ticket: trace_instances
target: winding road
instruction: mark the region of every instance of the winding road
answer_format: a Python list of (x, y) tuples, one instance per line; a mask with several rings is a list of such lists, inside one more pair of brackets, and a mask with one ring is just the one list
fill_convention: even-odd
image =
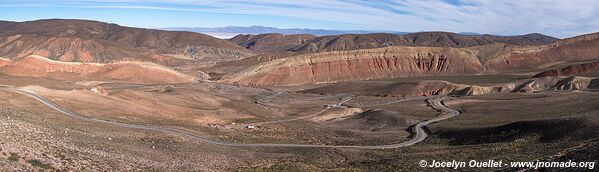
[[(335, 104), (330, 105), (326, 105), (325, 109), (322, 110), (312, 114), (304, 116), (288, 119), (276, 120), (274, 121), (260, 122), (248, 124), (245, 126), (249, 125), (253, 125), (256, 126), (260, 125), (278, 123), (287, 122), (299, 120), (308, 118), (313, 117), (326, 111), (334, 107), (343, 107), (342, 103), (343, 104), (347, 102), (352, 100), (355, 96), (351, 95), (341, 95), (344, 97), (341, 97), (339, 102)], [(268, 103), (273, 101), (269, 99), (273, 97), (269, 97)], [(281, 94), (277, 94), (277, 96), (279, 95)]]
[[(198, 141), (216, 145), (235, 147), (285, 147), (290, 148), (294, 147), (301, 148), (342, 148), (365, 149), (391, 149), (410, 146), (422, 141), (428, 136), (424, 128), (426, 125), (437, 122), (459, 115), (460, 112), (449, 108), (443, 105), (442, 101), (449, 97), (436, 97), (427, 99), (430, 105), (442, 112), (439, 116), (419, 123), (414, 126), (414, 130), (415, 134), (413, 138), (405, 142), (395, 144), (383, 145), (326, 145), (304, 144), (287, 144), (265, 143), (248, 144), (240, 143), (233, 143), (211, 140), (188, 131), (160, 126), (132, 124), (104, 120), (82, 116), (76, 113), (70, 111), (39, 95), (32, 91), (20, 88), (16, 88), (9, 86), (0, 86), (0, 90), (22, 94), (32, 98), (40, 102), (46, 106), (56, 111), (73, 118), (84, 121), (111, 125), (125, 128), (147, 130), (173, 134), (189, 138)], [(351, 99), (338, 103), (339, 105)]]

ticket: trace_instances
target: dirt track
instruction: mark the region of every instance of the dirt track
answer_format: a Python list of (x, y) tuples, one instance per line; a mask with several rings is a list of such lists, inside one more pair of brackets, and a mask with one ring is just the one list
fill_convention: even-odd
[[(0, 90), (13, 92), (25, 95), (35, 99), (46, 106), (63, 114), (77, 119), (90, 122), (108, 124), (125, 128), (148, 130), (174, 134), (193, 139), (198, 141), (217, 145), (237, 147), (293, 147), (316, 148), (342, 148), (365, 149), (390, 149), (410, 146), (422, 141), (428, 136), (424, 130), (423, 127), (429, 124), (437, 122), (459, 115), (460, 112), (449, 108), (443, 105), (442, 101), (449, 97), (434, 97), (426, 99), (433, 108), (440, 110), (442, 114), (434, 118), (416, 124), (414, 128), (415, 136), (408, 141), (396, 144), (384, 145), (322, 145), (300, 144), (285, 144), (267, 143), (249, 144), (224, 142), (211, 140), (193, 133), (187, 131), (159, 126), (131, 124), (112, 121), (108, 121), (94, 118), (86, 117), (70, 111), (39, 95), (32, 91), (24, 89), (7, 86), (1, 86)], [(343, 100), (335, 105), (339, 105), (352, 99), (350, 98)]]

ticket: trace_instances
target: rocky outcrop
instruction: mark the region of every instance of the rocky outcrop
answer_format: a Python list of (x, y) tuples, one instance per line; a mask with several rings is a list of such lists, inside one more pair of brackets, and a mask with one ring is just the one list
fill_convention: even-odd
[(469, 86), (460, 90), (456, 90), (450, 93), (450, 95), (477, 95), (493, 93), (523, 92), (535, 92), (553, 90), (568, 90), (572, 91), (579, 90), (595, 89), (599, 88), (598, 84), (599, 79), (586, 77), (544, 77), (542, 78), (537, 78), (520, 80), (509, 83), (491, 86), (477, 86), (475, 85)]
[(468, 86), (462, 85), (453, 90), (452, 90), (446, 94), (436, 94), (439, 95), (479, 95), (491, 93), (505, 93), (513, 91), (513, 87), (515, 87), (511, 84), (505, 84), (507, 85), (493, 86), (486, 86), (470, 85)]
[(101, 95), (108, 95), (108, 91), (103, 88), (104, 87), (97, 86), (95, 87), (93, 87), (89, 90), (93, 93)]
[(269, 61), (248, 68), (223, 77), (222, 82), (235, 83), (245, 85), (295, 85), (357, 80), (381, 79), (411, 76), (436, 75), (467, 74), (476, 74), (482, 72), (483, 68), (478, 59), (468, 52), (459, 49), (445, 48), (411, 47), (388, 47), (384, 48), (348, 51), (331, 52), (303, 55)]
[(328, 121), (338, 121), (356, 114), (362, 113), (364, 110), (360, 108), (346, 107), (333, 107), (335, 108), (331, 108), (325, 112), (315, 117), (311, 118), (311, 120), (319, 122)]
[(19, 61), (15, 62), (11, 61), (7, 64), (0, 67), (0, 72), (11, 76), (40, 77), (60, 80), (79, 81), (110, 81), (119, 82), (142, 83), (183, 83), (194, 82), (194, 78), (162, 66), (148, 62), (123, 62), (103, 64), (97, 63), (89, 63), (67, 62), (54, 61), (40, 56), (28, 56)]
[(592, 84), (593, 80), (592, 78), (584, 77), (570, 77), (559, 80), (553, 87), (552, 85), (551, 89), (558, 90), (577, 90), (596, 89), (594, 88), (597, 87)]
[(12, 61), (9, 59), (4, 58), (0, 57), (0, 67), (7, 65), (12, 64)]

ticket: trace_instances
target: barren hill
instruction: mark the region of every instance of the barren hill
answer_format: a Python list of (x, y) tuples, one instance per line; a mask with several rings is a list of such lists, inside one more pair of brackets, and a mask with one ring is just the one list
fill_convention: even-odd
[(178, 54), (193, 58), (217, 58), (230, 59), (249, 56), (253, 54), (244, 48), (229, 42), (198, 33), (186, 32), (177, 32), (125, 27), (114, 24), (83, 20), (50, 19), (25, 22), (0, 22), (0, 56), (16, 59), (32, 55), (46, 56), (51, 59), (63, 61), (84, 62), (93, 62), (106, 63), (130, 59), (156, 62), (161, 63), (174, 63), (171, 57), (162, 56), (165, 54)]
[(392, 78), (409, 76), (428, 75), (473, 74), (483, 72), (483, 67), (475, 56), (468, 52), (460, 49), (435, 47), (387, 47), (386, 48), (344, 51), (330, 52), (313, 54), (309, 54), (274, 60), (259, 64), (226, 76), (223, 79), (224, 82), (236, 83), (246, 85), (296, 85), (316, 83), (322, 83), (353, 80), (363, 80), (385, 78)]
[(59, 61), (55, 61), (39, 56), (33, 55), (22, 58), (20, 61), (13, 61), (6, 59), (0, 59), (0, 72), (6, 74), (14, 76), (37, 77), (50, 78), (59, 80), (82, 81), (112, 81), (121, 82), (144, 83), (185, 83), (194, 81), (193, 77), (183, 74), (162, 66), (149, 62), (121, 62), (104, 64), (96, 63), (63, 62)]
[(461, 84), (438, 80), (430, 80), (414, 82), (346, 82), (333, 84), (317, 88), (308, 89), (300, 92), (306, 93), (325, 94), (346, 93), (350, 93), (358, 95), (375, 96), (390, 96), (394, 97), (411, 96), (451, 95), (478, 95), (494, 93), (525, 92), (535, 92), (551, 90), (576, 90), (599, 89), (599, 78), (581, 77), (574, 76), (572, 77), (565, 77), (547, 77), (527, 79), (522, 79), (510, 82), (496, 84), (488, 86)]
[(354, 34), (327, 36), (319, 37), (297, 46), (289, 50), (297, 52), (313, 52), (336, 51), (385, 47), (386, 46), (412, 46), (435, 47), (467, 47), (491, 44), (496, 43), (501, 43), (515, 45), (540, 45), (553, 42), (559, 39), (540, 34), (532, 34), (517, 36), (504, 36), (482, 35), (463, 35), (454, 33), (442, 32), (421, 32), (402, 35), (389, 34), (385, 33), (365, 34)]
[(514, 46), (498, 47), (500, 50), (491, 50), (499, 52), (488, 54), (483, 53), (478, 57), (485, 60), (484, 65), (488, 67), (488, 72), (499, 73), (516, 70), (527, 70), (536, 68), (541, 70), (548, 66), (555, 64), (565, 64), (579, 62), (583, 62), (591, 60), (599, 60), (599, 32), (560, 40), (550, 44), (537, 46)]
[(228, 40), (234, 43), (249, 49), (255, 51), (263, 53), (278, 53), (287, 51), (292, 48), (296, 46), (304, 43), (312, 39), (316, 38), (316, 36), (308, 34), (299, 34), (285, 35), (274, 33), (269, 34), (251, 35), (238, 35)]
[(586, 63), (569, 66), (561, 69), (555, 70), (550, 70), (544, 71), (535, 75), (535, 76), (532, 77), (539, 77), (556, 76), (573, 75), (582, 74), (595, 73), (599, 73), (599, 61), (597, 62)]
[(303, 53), (314, 52), (337, 51), (374, 48), (390, 46), (413, 46), (436, 47), (469, 47), (497, 43), (501, 43), (513, 45), (538, 45), (551, 43), (559, 39), (537, 33), (518, 36), (469, 35), (463, 35), (454, 33), (442, 32), (421, 32), (402, 35), (383, 33), (361, 34), (351, 34), (322, 36), (318, 37), (311, 35), (302, 34), (294, 35), (271, 34), (249, 35), (238, 35), (228, 40), (254, 51), (265, 53), (298, 52)]
[(417, 47), (395, 46), (382, 48), (305, 54), (264, 62), (236, 72), (223, 77), (222, 81), (250, 85), (297, 85), (357, 80), (384, 79), (403, 77), (430, 75), (471, 75), (485, 73), (499, 73), (514, 72), (527, 73), (542, 70), (544, 67), (558, 63), (573, 63), (597, 59), (599, 55), (599, 34), (597, 33), (557, 41), (551, 44), (534, 46), (526, 45), (512, 45), (499, 43), (463, 48), (441, 47)]

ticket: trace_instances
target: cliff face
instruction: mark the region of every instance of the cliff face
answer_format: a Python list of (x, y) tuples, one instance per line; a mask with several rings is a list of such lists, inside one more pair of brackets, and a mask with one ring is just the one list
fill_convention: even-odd
[(0, 72), (12, 76), (39, 77), (50, 78), (59, 80), (80, 81), (110, 81), (140, 83), (185, 83), (194, 81), (194, 78), (159, 65), (148, 62), (123, 62), (103, 64), (97, 63), (88, 63), (66, 62), (55, 61), (39, 56), (28, 56), (19, 61), (12, 61), (5, 59), (0, 61)]
[(82, 20), (65, 20), (54, 19), (25, 22), (0, 22), (0, 56), (11, 58), (19, 58), (31, 55), (41, 55), (55, 60), (79, 62), (94, 62), (103, 63), (119, 61), (123, 59), (148, 60), (159, 63), (171, 63), (161, 54), (178, 54), (197, 59), (208, 58), (234, 59), (251, 56), (253, 53), (244, 48), (224, 40), (217, 39), (203, 34), (188, 32), (176, 32), (125, 27), (113, 24)]
[(296, 56), (288, 58), (274, 60), (259, 64), (224, 77), (222, 81), (247, 85), (296, 85), (333, 82), (353, 80), (362, 80), (392, 78), (410, 76), (429, 75), (476, 74), (482, 72), (483, 68), (478, 59), (473, 55), (468, 52), (459, 49), (445, 48), (403, 47), (387, 47), (385, 48), (321, 53)]

